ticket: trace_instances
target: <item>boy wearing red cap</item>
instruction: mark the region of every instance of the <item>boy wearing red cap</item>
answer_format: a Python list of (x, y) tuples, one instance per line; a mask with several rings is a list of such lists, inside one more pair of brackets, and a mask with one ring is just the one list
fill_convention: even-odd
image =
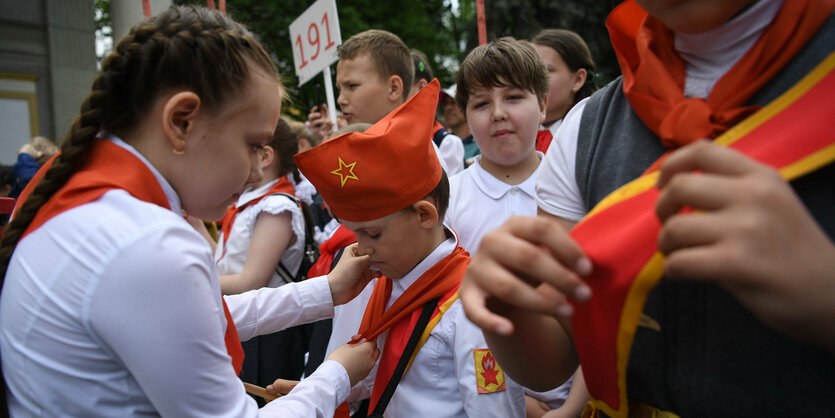
[(355, 387), (349, 400), (360, 400), (371, 395), (369, 410), (373, 416), (422, 416), (430, 412), (443, 417), (490, 416), (524, 416), (523, 388), (506, 378), (487, 347), (482, 334), (464, 315), (457, 297), (457, 290), (469, 260), (467, 252), (457, 245), (457, 236), (441, 224), (449, 197), (448, 182), (430, 142), (425, 140), (432, 129), (439, 88), (436, 80), (404, 104), (365, 132), (345, 134), (295, 157), (298, 167), (317, 188), (337, 218), (358, 236), (359, 254), (367, 254), (383, 276), (377, 280), (363, 318), (354, 320), (363, 338), (372, 339), (382, 335), (377, 344), (384, 349), (376, 372)]

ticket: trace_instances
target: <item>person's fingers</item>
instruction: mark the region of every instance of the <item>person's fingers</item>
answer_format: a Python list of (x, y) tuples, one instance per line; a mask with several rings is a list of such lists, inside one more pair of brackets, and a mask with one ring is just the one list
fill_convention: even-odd
[(566, 266), (580, 275), (588, 275), (591, 271), (591, 265), (579, 245), (573, 240), (564, 227), (554, 220), (542, 217), (511, 217), (505, 225), (514, 236), (536, 245), (540, 245), (548, 249), (562, 265)]
[(466, 279), (461, 286), (460, 298), (466, 315), (473, 323), (483, 329), (491, 331), (501, 335), (510, 335), (513, 331), (513, 325), (511, 321), (506, 318), (491, 312), (486, 306), (486, 293), (476, 287), (468, 285)]
[(662, 189), (670, 179), (678, 173), (684, 172), (699, 171), (717, 174), (739, 176), (758, 166), (757, 163), (737, 151), (704, 140), (693, 143), (670, 154), (661, 165), (657, 186)]
[(664, 254), (669, 254), (681, 249), (712, 244), (720, 240), (730, 226), (726, 224), (723, 217), (712, 213), (700, 212), (679, 214), (667, 218), (659, 232), (658, 239), (658, 249)]
[(502, 227), (511, 232), (510, 237), (502, 231), (491, 232), (483, 238), (480, 251), (484, 251), (484, 255), (478, 254), (473, 258), (489, 258), (506, 270), (513, 271), (515, 275), (508, 274), (509, 278), (517, 276), (533, 284), (545, 282), (572, 298), (582, 302), (590, 297), (590, 289), (581, 281), (580, 274), (589, 274), (592, 267), (580, 248), (558, 223), (543, 218), (512, 218)]
[(679, 249), (667, 255), (664, 264), (664, 276), (671, 279), (694, 280), (701, 280), (718, 281), (728, 275), (728, 264), (724, 259), (728, 256), (727, 251), (723, 251), (721, 245), (704, 245), (700, 246)]
[(720, 209), (733, 201), (740, 193), (739, 187), (742, 186), (733, 178), (719, 175), (704, 173), (685, 172), (677, 174), (667, 181), (661, 191), (655, 205), (655, 209), (659, 220), (663, 223), (671, 216), (686, 208), (709, 211)]

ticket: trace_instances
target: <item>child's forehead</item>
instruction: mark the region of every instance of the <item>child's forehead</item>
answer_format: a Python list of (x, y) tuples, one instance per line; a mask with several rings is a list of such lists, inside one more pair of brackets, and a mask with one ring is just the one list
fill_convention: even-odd
[[(353, 56), (341, 59), (337, 65), (337, 79), (352, 78), (357, 78), (361, 77), (365, 80), (378, 80), (382, 78), (380, 66), (369, 51), (362, 51)], [(369, 77), (369, 75), (377, 75), (377, 77)]]
[(352, 231), (367, 230), (372, 229), (380, 231), (388, 228), (394, 223), (401, 222), (404, 218), (402, 215), (404, 211), (398, 211), (384, 217), (366, 221), (353, 221), (341, 220), (341, 223), (347, 228)]
[(497, 90), (526, 90), (522, 87), (513, 84), (508, 82), (501, 78), (499, 78), (495, 84), (487, 85), (476, 85), (471, 88), (470, 96), (475, 96), (492, 93)]

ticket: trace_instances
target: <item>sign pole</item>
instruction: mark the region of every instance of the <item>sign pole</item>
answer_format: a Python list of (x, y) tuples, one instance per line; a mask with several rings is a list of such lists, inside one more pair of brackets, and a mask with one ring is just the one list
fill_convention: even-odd
[(323, 80), (325, 87), (326, 96), (328, 111), (329, 118), (333, 124), (334, 130), (338, 129), (337, 122), (337, 113), (335, 105), (334, 93), (333, 91), (331, 74), (330, 65), (324, 67), (323, 72)]

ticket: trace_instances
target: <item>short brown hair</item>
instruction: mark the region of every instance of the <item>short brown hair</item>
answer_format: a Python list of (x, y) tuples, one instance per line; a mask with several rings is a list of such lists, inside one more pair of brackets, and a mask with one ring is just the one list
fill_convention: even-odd
[(396, 34), (382, 30), (372, 29), (361, 32), (350, 37), (338, 50), (338, 59), (353, 59), (364, 53), (369, 54), (380, 78), (385, 79), (393, 75), (400, 77), (403, 83), (403, 100), (407, 98), (414, 79), (413, 62), (408, 47)]
[(512, 86), (534, 93), (540, 101), (544, 100), (549, 91), (547, 67), (530, 42), (515, 39), (511, 37), (504, 37), (473, 49), (467, 56), (461, 64), (458, 75), (455, 101), (459, 108), (466, 114), (466, 104), (473, 91), (482, 88)]
[[(428, 198), (433, 200), (439, 217), (439, 224), (443, 224), (444, 217), (449, 205), (450, 193), (450, 188), (449, 179), (445, 171), (442, 169), (442, 175), (438, 183), (433, 190), (430, 191), (427, 195), (415, 202), (416, 203), (421, 200), (424, 200)], [(414, 206), (410, 205), (402, 210), (414, 210)]]

